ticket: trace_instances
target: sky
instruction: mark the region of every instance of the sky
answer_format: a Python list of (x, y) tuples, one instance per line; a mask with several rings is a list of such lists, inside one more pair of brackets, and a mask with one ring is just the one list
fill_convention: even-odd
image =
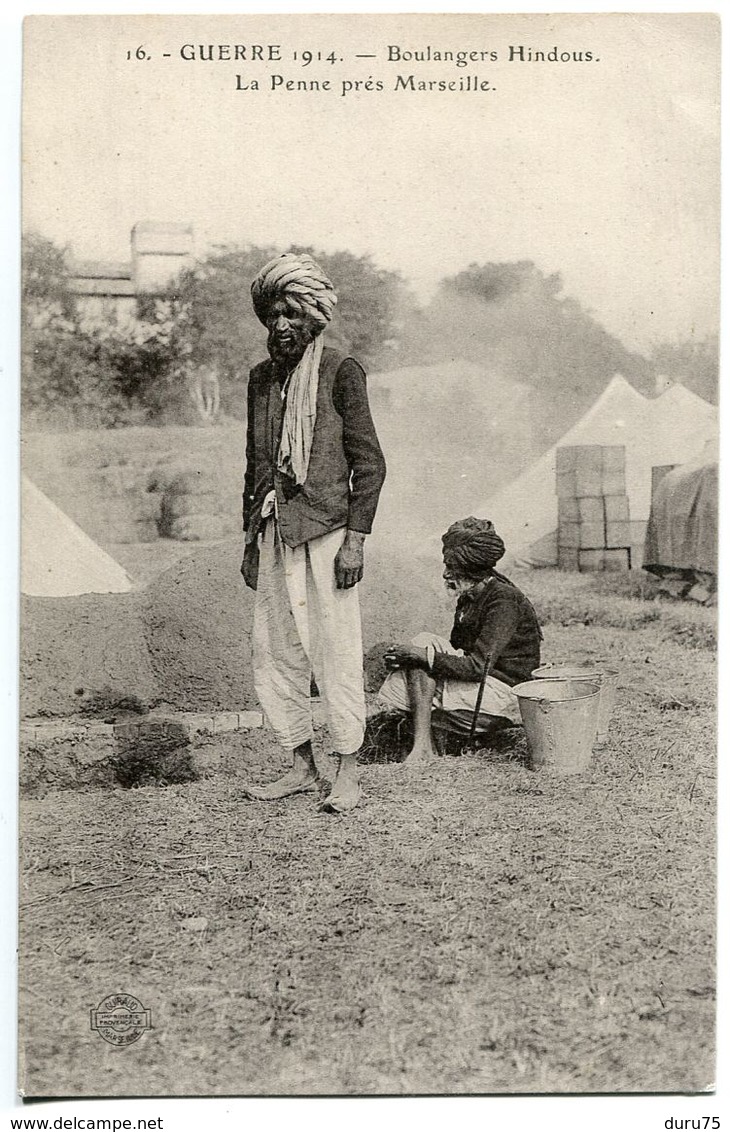
[[(646, 352), (658, 343), (717, 331), (719, 250), (719, 25), (712, 15), (582, 14), (559, 16), (223, 16), (38, 18), (26, 24), (23, 223), (88, 258), (129, 259), (129, 230), (142, 219), (192, 222), (200, 253), (211, 243), (310, 244), (327, 252), (345, 248), (403, 274), (424, 301), (442, 278), (473, 263), (531, 259), (545, 272), (560, 271), (565, 288), (628, 346)], [(283, 59), (272, 63), (184, 61), (179, 48), (186, 44), (280, 44)], [(496, 51), (498, 58), (467, 63), (387, 61), (387, 47)], [(491, 84), (488, 92), (393, 91), (397, 74), (446, 82), (471, 77)], [(591, 52), (591, 62), (508, 62), (509, 46)], [(331, 93), (268, 90), (273, 73), (287, 80), (331, 80)], [(343, 63), (294, 63), (293, 51), (334, 50)], [(383, 83), (383, 91), (340, 94), (340, 81), (372, 78)], [(235, 89), (239, 72), (243, 82), (259, 81), (259, 91)], [(126, 59), (141, 44), (148, 59)]]

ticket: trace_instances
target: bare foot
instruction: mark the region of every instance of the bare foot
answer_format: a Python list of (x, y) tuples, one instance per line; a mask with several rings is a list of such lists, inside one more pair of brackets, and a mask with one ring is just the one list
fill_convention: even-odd
[(414, 746), (404, 760), (404, 765), (410, 769), (417, 769), (425, 767), (435, 762), (438, 756), (432, 744), (425, 744)]
[(321, 779), (314, 760), (311, 741), (306, 741), (294, 749), (292, 767), (280, 778), (271, 783), (260, 786), (245, 786), (244, 791), (248, 797), (259, 800), (276, 800), (292, 795), (314, 792), (321, 788)]
[(330, 794), (322, 801), (319, 807), (321, 811), (331, 813), (343, 813), (355, 808), (360, 800), (362, 792), (360, 787), (357, 763), (357, 754), (345, 756), (339, 756), (339, 765), (335, 781)]
[(311, 793), (318, 790), (320, 781), (318, 773), (310, 771), (305, 771), (299, 768), (292, 768), (278, 780), (262, 786), (245, 785), (243, 789), (246, 796), (259, 800), (277, 800), (289, 796), (304, 793)]

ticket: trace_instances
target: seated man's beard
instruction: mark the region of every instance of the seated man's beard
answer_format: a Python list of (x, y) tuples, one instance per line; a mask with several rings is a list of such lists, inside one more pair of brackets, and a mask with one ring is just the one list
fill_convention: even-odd
[(452, 594), (459, 595), (472, 589), (478, 583), (479, 579), (469, 578), (462, 576), (454, 575), (450, 575), (444, 579), (445, 588)]

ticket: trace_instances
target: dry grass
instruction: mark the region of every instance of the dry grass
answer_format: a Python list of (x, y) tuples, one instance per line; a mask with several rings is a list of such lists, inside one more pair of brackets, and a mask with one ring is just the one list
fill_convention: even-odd
[[(607, 658), (623, 672), (609, 745), (586, 777), (558, 781), (525, 768), (524, 742), (442, 760), (416, 779), (394, 762), (364, 766), (365, 802), (347, 819), (321, 816), (307, 796), (269, 805), (244, 800), (242, 781), (270, 779), (281, 761), (267, 735), (210, 739), (206, 751), (215, 774), (187, 785), (66, 794), (24, 802), (21, 987), (28, 1089), (32, 1094), (419, 1093), (702, 1090), (713, 1080), (715, 657), (659, 620), (641, 620), (647, 603), (578, 582), (533, 574), (528, 591), (553, 611), (573, 607), (568, 625), (551, 615), (546, 631), (546, 658)], [(152, 1010), (155, 1029), (130, 1048), (118, 1052), (89, 1030), (89, 1009), (117, 989), (136, 995)]]
[(714, 649), (717, 645), (717, 609), (685, 601), (656, 597), (656, 583), (642, 571), (598, 574), (582, 574), (547, 569), (513, 573), (514, 579), (532, 599), (542, 624), (579, 625), (616, 628), (631, 631), (652, 625), (659, 642), (676, 641), (691, 648)]

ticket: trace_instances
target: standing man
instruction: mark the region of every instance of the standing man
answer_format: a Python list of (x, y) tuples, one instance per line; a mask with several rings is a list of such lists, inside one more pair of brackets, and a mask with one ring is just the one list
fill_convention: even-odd
[(311, 679), (314, 674), (326, 711), (328, 727), (338, 765), (334, 785), (320, 806), (330, 813), (352, 809), (361, 797), (356, 759), (364, 737), (365, 711), (360, 610), (356, 586), (363, 577), (364, 539), (371, 529), (385, 475), (385, 464), (370, 413), (364, 371), (357, 361), (323, 345), (323, 335), (337, 300), (331, 281), (309, 255), (286, 254), (267, 262), (251, 286), (255, 314), (267, 328), (269, 359), (254, 367), (249, 377), (246, 466), (243, 505), (245, 544), (242, 572), (247, 585), (256, 591), (253, 633), (254, 683), (267, 720), (284, 748), (293, 753), (293, 767), (281, 778), (265, 787), (246, 787), (249, 796), (267, 801), (320, 789), (312, 750)]

